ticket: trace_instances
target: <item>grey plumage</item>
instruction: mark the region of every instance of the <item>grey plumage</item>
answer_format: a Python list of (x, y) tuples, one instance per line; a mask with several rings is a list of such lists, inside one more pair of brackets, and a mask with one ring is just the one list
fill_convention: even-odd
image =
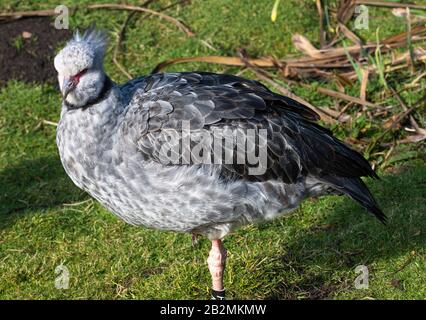
[[(91, 71), (89, 65), (91, 96), (81, 99), (85, 102), (79, 105), (77, 96), (72, 96), (64, 102), (57, 133), (57, 143), (64, 168), (75, 184), (89, 193), (111, 211), (128, 223), (154, 228), (206, 235), (211, 239), (220, 239), (240, 225), (270, 219), (295, 209), (303, 199), (333, 191), (346, 193), (383, 221), (385, 217), (360, 177), (365, 176), (376, 177), (368, 163), (362, 156), (332, 136), (331, 132), (315, 123), (319, 116), (310, 109), (291, 99), (274, 93), (258, 82), (233, 76), (201, 72), (158, 74), (135, 79), (121, 86), (109, 82), (101, 67)], [(249, 175), (249, 164), (198, 164), (180, 156), (178, 164), (161, 162), (161, 149), (170, 131), (180, 131), (185, 120), (189, 122), (192, 133), (204, 130), (213, 134), (214, 130), (225, 128), (234, 133), (246, 134), (247, 129), (253, 129), (258, 136), (261, 128), (267, 131), (267, 168), (263, 174)], [(233, 152), (234, 159), (243, 150), (221, 146), (224, 154)], [(80, 37), (79, 41), (86, 42), (90, 48), (91, 37)], [(80, 97), (85, 91), (80, 88)]]

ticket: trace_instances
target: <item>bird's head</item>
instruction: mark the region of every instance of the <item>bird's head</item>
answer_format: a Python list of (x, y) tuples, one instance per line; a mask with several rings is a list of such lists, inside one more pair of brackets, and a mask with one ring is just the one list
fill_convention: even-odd
[(58, 80), (63, 100), (77, 107), (85, 105), (89, 100), (94, 99), (99, 95), (102, 89), (105, 78), (105, 74), (103, 70), (103, 60), (107, 44), (107, 38), (104, 32), (97, 30), (93, 27), (81, 34), (77, 31), (72, 38), (66, 45), (56, 56), (54, 60), (54, 66), (58, 73)]

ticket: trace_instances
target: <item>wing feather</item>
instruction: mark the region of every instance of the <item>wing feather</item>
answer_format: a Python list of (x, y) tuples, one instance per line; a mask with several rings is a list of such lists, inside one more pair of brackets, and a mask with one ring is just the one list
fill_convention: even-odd
[[(147, 159), (161, 162), (161, 141), (174, 130), (181, 130), (183, 122), (188, 121), (192, 131), (227, 129), (244, 132), (248, 129), (254, 129), (258, 136), (261, 129), (267, 131), (267, 168), (263, 174), (252, 176), (248, 174), (249, 164), (244, 163), (220, 164), (225, 178), (242, 178), (252, 180), (261, 180), (274, 179), (292, 183), (309, 174), (320, 177), (334, 175), (345, 177), (376, 176), (367, 161), (359, 154), (334, 137), (331, 132), (315, 123), (320, 117), (309, 108), (291, 99), (272, 92), (260, 83), (230, 75), (222, 75), (210, 73), (193, 72), (187, 73), (155, 74), (145, 78), (134, 80), (120, 88), (130, 96), (128, 110), (122, 125), (123, 130), (138, 146)], [(222, 155), (234, 151), (234, 159), (245, 150), (231, 149), (226, 146), (222, 146)], [(250, 149), (259, 147), (251, 144)]]

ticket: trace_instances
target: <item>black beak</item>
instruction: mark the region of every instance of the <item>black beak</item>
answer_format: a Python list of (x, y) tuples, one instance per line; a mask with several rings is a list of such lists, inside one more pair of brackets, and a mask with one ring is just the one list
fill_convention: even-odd
[(71, 78), (67, 78), (69, 79), (65, 79), (62, 86), (62, 97), (64, 101), (65, 101), (69, 93), (73, 90), (74, 90), (78, 83), (75, 79)]

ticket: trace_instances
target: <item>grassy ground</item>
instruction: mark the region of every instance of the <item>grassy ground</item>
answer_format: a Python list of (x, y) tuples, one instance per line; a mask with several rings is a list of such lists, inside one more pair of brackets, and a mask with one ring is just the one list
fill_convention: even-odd
[[(54, 86), (11, 82), (0, 91), (0, 298), (50, 299), (110, 298), (119, 299), (208, 298), (210, 281), (205, 262), (210, 244), (204, 239), (193, 249), (190, 236), (132, 227), (117, 219), (72, 184), (61, 167), (55, 145), (55, 127), (41, 124), (42, 120), (58, 121), (61, 99)], [(392, 299), (426, 299), (426, 216), (426, 165), (419, 155), (420, 146), (409, 149), (415, 160), (408, 163), (397, 162), (384, 173), (382, 181), (368, 181), (390, 221), (387, 227), (381, 225), (350, 200), (335, 196), (307, 202), (293, 214), (267, 224), (246, 227), (224, 240), (229, 252), (226, 280), (229, 296), (236, 299), (252, 298), (259, 299), (273, 298)], [(245, 2), (217, 0), (213, 1), (194, 1), (190, 6), (173, 8), (168, 13), (185, 21), (196, 31), (197, 36), (189, 39), (172, 25), (152, 17), (133, 21), (129, 26), (124, 53), (121, 58), (128, 71), (135, 75), (147, 74), (158, 62), (174, 57), (213, 54), (233, 55), (236, 48), (244, 47), (253, 56), (271, 54), (282, 56), (295, 52), (291, 44), (291, 33), (301, 33), (311, 39), (317, 39), (317, 16), (314, 1), (282, 1), (277, 22), (273, 25), (269, 19), (272, 2), (266, 0)], [(71, 27), (86, 26), (93, 20), (112, 32), (112, 42), (127, 14), (114, 11), (88, 11), (81, 9), (71, 18)], [(405, 29), (386, 9), (371, 9), (370, 27), (372, 40), (377, 26), (382, 26), (381, 35), (386, 36)], [(354, 289), (355, 269), (357, 265), (367, 265), (370, 274), (369, 289)], [(55, 289), (55, 268), (62, 263), (70, 271), (70, 287), (66, 290)], [(171, 66), (168, 70), (186, 70), (197, 69), (233, 73), (239, 69), (201, 64)], [(57, 4), (53, 1), (38, 5), (23, 2), (5, 1), (2, 9), (27, 9), (50, 8)], [(355, 134), (372, 124), (365, 121), (333, 130), (342, 138)], [(298, 94), (318, 105), (332, 105), (332, 101), (305, 89), (296, 89)], [(111, 51), (106, 59), (106, 69), (115, 81), (126, 81), (124, 77), (111, 62)], [(371, 81), (368, 93), (373, 101), (379, 84)], [(416, 101), (420, 92), (402, 96), (409, 102)], [(207, 48), (200, 40), (210, 41), (217, 51)], [(161, 1), (152, 7), (160, 7), (170, 1)]]

